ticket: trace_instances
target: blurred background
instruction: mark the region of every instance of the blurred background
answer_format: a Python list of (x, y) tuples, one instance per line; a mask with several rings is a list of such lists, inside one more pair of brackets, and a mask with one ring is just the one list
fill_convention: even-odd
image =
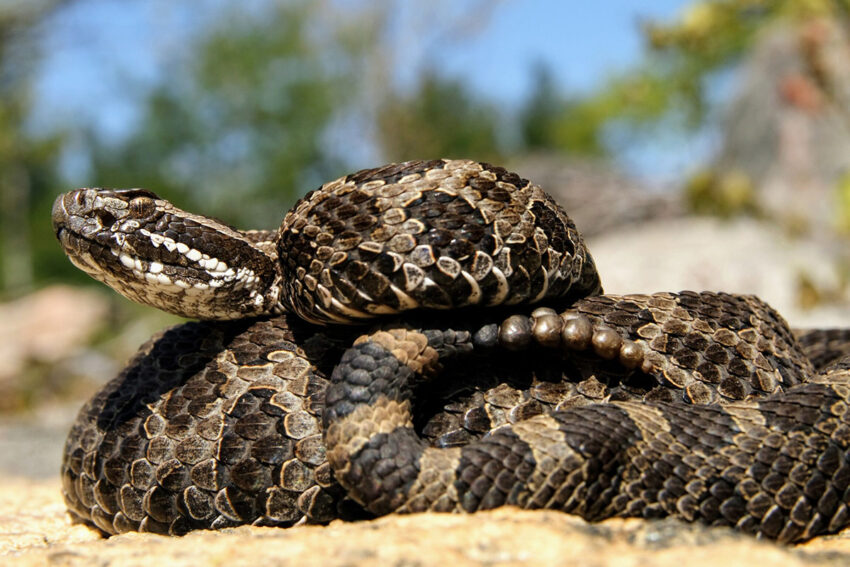
[(66, 427), (80, 401), (119, 370), (128, 356), (154, 331), (178, 320), (129, 303), (75, 269), (62, 254), (50, 229), (49, 208), (58, 193), (80, 186), (146, 187), (188, 209), (216, 216), (240, 228), (275, 228), (295, 199), (326, 181), (361, 168), (415, 158), (466, 157), (505, 165), (553, 192), (588, 237), (608, 291), (621, 293), (696, 288), (761, 294), (796, 325), (849, 325), (847, 239), (850, 234), (850, 5), (846, 0), (665, 0), (588, 2), (437, 0), (426, 2), (343, 0), (0, 0), (0, 413), (7, 415), (0, 446), (18, 442), (14, 427), (35, 415), (39, 424)]

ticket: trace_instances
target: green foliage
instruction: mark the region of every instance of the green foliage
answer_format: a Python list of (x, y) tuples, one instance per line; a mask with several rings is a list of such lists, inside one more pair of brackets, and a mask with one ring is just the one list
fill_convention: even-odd
[(381, 104), (377, 119), (379, 143), (389, 161), (402, 161), (412, 159), (439, 157), (473, 158), (484, 160), (498, 161), (501, 157), (500, 142), (498, 134), (500, 115), (496, 109), (488, 103), (473, 96), (460, 81), (442, 78), (435, 73), (429, 71), (421, 79), (415, 91), (407, 95), (389, 94)]
[(712, 79), (734, 67), (766, 28), (778, 24), (799, 22), (818, 17), (836, 17), (848, 21), (848, 2), (844, 0), (704, 0), (692, 3), (679, 20), (667, 24), (648, 22), (643, 26), (648, 48), (645, 58), (639, 64), (611, 76), (598, 90), (581, 98), (566, 98), (555, 89), (548, 70), (538, 68), (535, 72), (536, 89), (520, 114), (520, 125), (526, 149), (552, 149), (581, 154), (602, 155), (614, 150), (608, 134), (613, 130), (629, 133), (624, 139), (630, 142), (645, 129), (649, 130), (662, 124), (667, 131), (677, 130), (686, 136), (717, 117), (709, 96)]
[(738, 171), (717, 172), (710, 170), (703, 170), (693, 175), (685, 185), (685, 198), (690, 210), (698, 213), (729, 217), (744, 213), (752, 215), (758, 214), (759, 210), (757, 204), (755, 190), (751, 181), (745, 173)]
[(670, 24), (647, 24), (644, 31), (652, 51), (650, 62), (653, 72), (666, 79), (671, 96), (686, 109), (695, 123), (704, 118), (708, 107), (706, 81), (712, 74), (735, 65), (765, 30), (775, 25), (788, 24), (793, 25), (819, 17), (846, 17), (847, 0), (703, 0), (690, 5), (679, 20)]
[(56, 185), (55, 163), (61, 147), (62, 136), (58, 134), (47, 139), (35, 139), (27, 131), (26, 124), (31, 104), (31, 87), (33, 63), (40, 56), (31, 32), (57, 8), (55, 2), (0, 6), (0, 98), (4, 102), (0, 107), (0, 298), (28, 292), (36, 282), (59, 272), (69, 273), (75, 270), (63, 259), (46, 251), (55, 244), (51, 238), (50, 212)]
[[(555, 83), (552, 71), (548, 66), (542, 63), (537, 63), (532, 70), (532, 78), (533, 90), (524, 104), (519, 114), (519, 127), (524, 147), (529, 150), (548, 150), (554, 147), (563, 146), (567, 149), (571, 145), (565, 144), (556, 126), (559, 118), (568, 112), (569, 105)], [(594, 152), (601, 149), (597, 147), (596, 140), (591, 137), (590, 144), (593, 148)], [(585, 139), (587, 135), (578, 135), (577, 139)]]
[(57, 181), (55, 162), (61, 146), (61, 135), (46, 139), (33, 139), (26, 134), (23, 123), (26, 117), (25, 102), (20, 95), (8, 97), (0, 108), (0, 214), (0, 288), (9, 294), (18, 294), (29, 290), (36, 281), (59, 274), (67, 275), (75, 270), (65, 259), (49, 252), (55, 252), (55, 242), (52, 236), (50, 213)]
[(834, 190), (836, 205), (834, 222), (837, 230), (842, 234), (846, 236), (850, 236), (850, 172), (846, 172), (839, 177)]
[(174, 61), (170, 80), (157, 88), (148, 101), (144, 121), (122, 148), (95, 146), (95, 182), (108, 186), (144, 186), (177, 200), (182, 206), (221, 216), (226, 220), (246, 227), (275, 227), (295, 199), (341, 171), (342, 164), (328, 151), (323, 137), (335, 118), (347, 108), (348, 96), (357, 89), (356, 64), (362, 44), (348, 27), (314, 29), (321, 4), (299, 2), (279, 4), (261, 18), (246, 19), (235, 13), (223, 15), (219, 24), (204, 34), (185, 61)]

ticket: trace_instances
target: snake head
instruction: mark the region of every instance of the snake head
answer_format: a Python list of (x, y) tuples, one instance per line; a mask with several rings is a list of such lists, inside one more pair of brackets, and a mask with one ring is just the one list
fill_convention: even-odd
[(278, 311), (279, 282), (278, 265), (272, 248), (217, 220), (183, 211), (150, 191), (139, 189), (122, 190), (85, 188), (60, 195), (53, 204), (52, 218), (55, 234), (72, 263), (94, 278), (108, 285), (129, 299), (186, 317), (204, 319), (235, 319)]

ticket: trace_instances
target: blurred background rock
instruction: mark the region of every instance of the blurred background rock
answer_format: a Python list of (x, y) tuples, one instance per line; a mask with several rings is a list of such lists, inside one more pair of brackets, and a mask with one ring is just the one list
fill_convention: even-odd
[[(64, 430), (81, 400), (115, 374), (130, 354), (154, 331), (178, 320), (128, 303), (75, 269), (62, 255), (50, 228), (49, 209), (57, 194), (77, 186), (146, 187), (181, 205), (245, 228), (273, 228), (296, 199), (323, 182), (360, 168), (415, 158), (466, 157), (502, 164), (537, 182), (557, 197), (588, 237), (608, 291), (624, 293), (693, 288), (755, 293), (770, 301), (795, 325), (849, 325), (847, 241), (850, 225), (850, 13), (844, 0), (676, 0), (574, 4), (537, 1), (487, 1), (217, 0), (0, 0), (0, 421), (0, 470), (30, 475), (54, 476)], [(21, 431), (26, 427), (52, 446), (36, 451)], [(39, 454), (21, 460), (18, 449)]]

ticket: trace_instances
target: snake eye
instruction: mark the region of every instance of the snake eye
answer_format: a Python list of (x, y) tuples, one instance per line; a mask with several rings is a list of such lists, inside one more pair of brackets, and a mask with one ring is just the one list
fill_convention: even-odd
[(154, 201), (152, 198), (145, 196), (140, 196), (132, 199), (129, 203), (129, 211), (132, 216), (138, 218), (149, 216), (153, 212), (155, 205)]

